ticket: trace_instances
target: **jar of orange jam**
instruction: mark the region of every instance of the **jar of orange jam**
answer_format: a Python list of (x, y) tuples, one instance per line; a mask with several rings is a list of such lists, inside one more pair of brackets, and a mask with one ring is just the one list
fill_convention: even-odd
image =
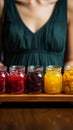
[(62, 91), (62, 80), (61, 67), (57, 66), (47, 66), (46, 68), (46, 72), (44, 78), (44, 90), (46, 93), (55, 94), (63, 92)]
[(63, 91), (66, 93), (73, 94), (73, 66), (65, 66), (64, 68), (63, 81)]

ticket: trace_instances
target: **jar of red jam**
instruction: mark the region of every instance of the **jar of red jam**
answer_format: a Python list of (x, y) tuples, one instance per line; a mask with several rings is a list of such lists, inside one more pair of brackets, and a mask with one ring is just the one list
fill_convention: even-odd
[(27, 70), (28, 71), (27, 78), (27, 93), (41, 93), (43, 89), (43, 85), (44, 81), (43, 76), (43, 67), (35, 66), (29, 66)]
[(7, 67), (5, 66), (1, 67), (0, 65), (0, 93), (4, 93), (6, 89), (6, 79), (7, 71)]
[(46, 93), (53, 94), (61, 93), (62, 91), (62, 78), (61, 67), (59, 66), (54, 66), (50, 65), (46, 67), (46, 72), (44, 78), (44, 90)]
[(9, 74), (7, 80), (7, 93), (11, 93), (16, 94), (17, 93), (18, 94), (25, 93), (26, 83), (26, 77), (25, 70), (25, 66), (13, 66), (9, 67)]

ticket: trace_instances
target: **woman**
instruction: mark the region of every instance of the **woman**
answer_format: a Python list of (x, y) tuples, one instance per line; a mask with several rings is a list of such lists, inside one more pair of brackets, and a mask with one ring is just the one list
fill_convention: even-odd
[(73, 0), (0, 0), (0, 32), (1, 38), (0, 36), (1, 44), (1, 53), (3, 50), (3, 58), (1, 58), (1, 62), (0, 65), (5, 65), (9, 67), (9, 66), (14, 65), (25, 65), (26, 67), (29, 65), (41, 65), (45, 67), (47, 66), (45, 65), (57, 65), (61, 66), (68, 65), (73, 65)]
[(1, 55), (3, 51), (3, 55), (1, 57), (1, 61), (0, 66), (5, 65), (9, 67), (9, 66), (14, 65), (25, 65), (26, 67), (29, 65), (41, 65), (45, 67), (47, 66), (45, 65), (57, 65), (61, 66), (68, 65), (73, 65), (73, 0), (0, 0), (0, 49)]

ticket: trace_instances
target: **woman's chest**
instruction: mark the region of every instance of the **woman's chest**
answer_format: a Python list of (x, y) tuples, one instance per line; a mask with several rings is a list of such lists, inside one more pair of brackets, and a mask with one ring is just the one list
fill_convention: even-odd
[(34, 34), (36, 32), (41, 28), (49, 21), (51, 16), (52, 16), (55, 6), (55, 4), (51, 5), (44, 7), (46, 6), (43, 7), (39, 6), (41, 7), (35, 6), (29, 7), (23, 6), (19, 6), (21, 5), (16, 4), (16, 8), (20, 18), (21, 18), (21, 19), (24, 25), (25, 24), (28, 28), (29, 30), (30, 28), (30, 32), (31, 30)]

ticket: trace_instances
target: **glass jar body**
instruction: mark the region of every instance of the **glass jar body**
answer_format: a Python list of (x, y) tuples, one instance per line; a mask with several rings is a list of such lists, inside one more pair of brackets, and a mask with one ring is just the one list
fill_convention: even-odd
[(26, 80), (25, 67), (23, 66), (12, 66), (10, 67), (9, 68), (9, 74), (7, 78), (7, 93), (11, 93), (16, 94), (17, 93), (18, 95), (18, 93), (22, 94), (20, 93), (25, 93), (26, 84)]
[(6, 89), (6, 81), (7, 71), (7, 67), (5, 66), (1, 67), (0, 68), (0, 93), (5, 93)]
[(42, 93), (43, 87), (44, 78), (43, 77), (43, 67), (33, 66), (29, 66), (27, 70), (28, 70), (27, 79), (27, 93)]
[(65, 66), (64, 70), (63, 79), (63, 89), (64, 93), (73, 94), (73, 66)]
[(61, 67), (49, 66), (46, 67), (46, 72), (44, 78), (44, 91), (47, 93), (53, 94), (57, 93), (61, 93), (62, 91), (62, 80)]

